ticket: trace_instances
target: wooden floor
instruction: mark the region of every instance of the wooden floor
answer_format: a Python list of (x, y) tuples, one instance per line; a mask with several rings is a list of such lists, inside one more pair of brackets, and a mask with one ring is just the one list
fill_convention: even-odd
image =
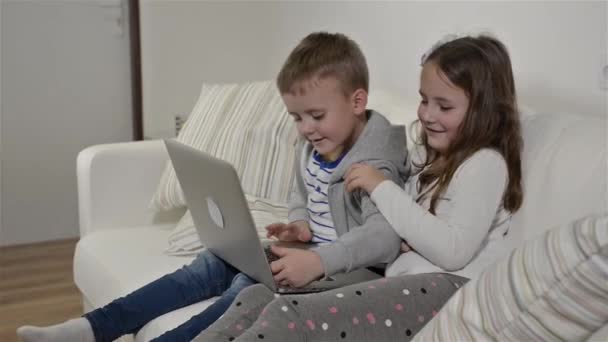
[(78, 240), (73, 239), (18, 246), (0, 247), (0, 341), (5, 342), (18, 341), (15, 332), (16, 328), (24, 324), (37, 325), (48, 325), (58, 323), (70, 318), (77, 317), (82, 314), (81, 298), (79, 292), (73, 282), (72, 262), (75, 245)]

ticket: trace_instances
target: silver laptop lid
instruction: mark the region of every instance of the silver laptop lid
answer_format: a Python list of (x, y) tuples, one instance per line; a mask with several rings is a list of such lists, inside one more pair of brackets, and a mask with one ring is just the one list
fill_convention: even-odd
[(252, 278), (276, 291), (276, 287), (244, 195), (238, 175), (231, 164), (191, 147), (170, 139), (164, 141), (202, 243), (210, 251), (214, 254)]

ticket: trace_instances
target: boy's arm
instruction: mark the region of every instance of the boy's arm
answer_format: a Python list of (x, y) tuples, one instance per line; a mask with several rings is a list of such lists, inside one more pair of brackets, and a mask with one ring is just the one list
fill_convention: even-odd
[[(342, 235), (331, 244), (318, 247), (315, 251), (321, 258), (325, 271), (325, 275), (329, 276), (336, 273), (345, 272), (382, 263), (389, 263), (395, 260), (400, 251), (401, 239), (371, 200), (368, 194), (364, 192), (359, 192), (355, 194), (360, 198), (359, 202), (361, 210), (362, 224)], [(402, 186), (403, 182), (396, 167), (391, 163), (385, 161), (383, 162), (370, 163), (383, 172), (387, 178)], [(355, 196), (354, 192), (348, 196)]]

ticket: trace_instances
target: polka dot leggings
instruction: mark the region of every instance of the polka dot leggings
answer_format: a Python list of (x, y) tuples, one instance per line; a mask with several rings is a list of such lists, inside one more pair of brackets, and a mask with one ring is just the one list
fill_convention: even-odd
[(240, 293), (224, 316), (195, 339), (195, 341), (387, 341), (406, 341), (411, 339), (440, 309), (453, 293), (466, 282), (466, 278), (444, 273), (427, 273), (376, 280), (321, 293), (302, 295), (288, 295), (277, 297), (263, 285), (259, 284), (248, 288)]

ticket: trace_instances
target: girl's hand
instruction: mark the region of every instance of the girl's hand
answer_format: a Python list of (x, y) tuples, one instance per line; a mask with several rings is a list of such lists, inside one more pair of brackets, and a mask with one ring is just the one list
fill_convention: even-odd
[(364, 164), (353, 164), (347, 172), (345, 178), (345, 187), (348, 192), (352, 192), (358, 188), (364, 190), (369, 194), (383, 181), (387, 179), (382, 172), (372, 166)]
[(295, 241), (308, 242), (312, 239), (312, 233), (309, 226), (308, 222), (304, 221), (297, 221), (290, 223), (286, 224), (282, 223), (273, 223), (266, 227), (267, 233), (267, 237), (270, 238), (273, 236), (282, 241), (291, 242)]
[(274, 275), (274, 279), (277, 283), (285, 286), (298, 287), (304, 286), (315, 280), (319, 279), (325, 272), (319, 255), (313, 251), (301, 249), (279, 247), (272, 245), (271, 249), (274, 254), (281, 258), (271, 263), (271, 270)]

